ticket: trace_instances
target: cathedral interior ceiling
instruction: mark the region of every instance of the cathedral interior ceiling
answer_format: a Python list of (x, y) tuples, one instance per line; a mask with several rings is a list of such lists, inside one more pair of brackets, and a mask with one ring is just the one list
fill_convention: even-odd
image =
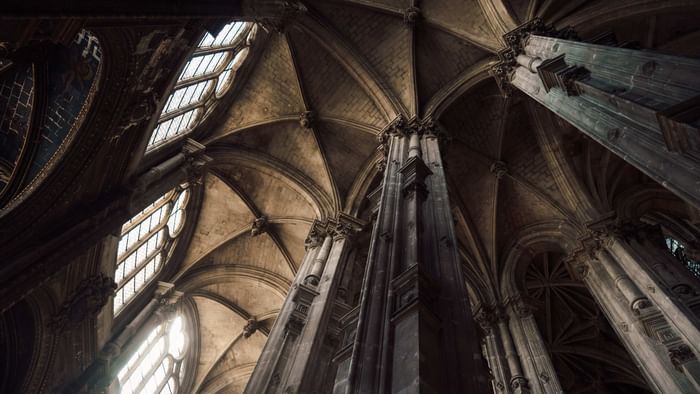
[[(309, 12), (298, 23), (264, 34), (253, 68), (224, 117), (205, 139), (217, 163), (204, 182), (206, 192), (194, 237), (181, 271), (211, 266), (262, 270), (281, 284), (291, 282), (303, 256), (303, 241), (313, 219), (323, 220), (334, 212), (358, 209), (351, 191), (375, 173), (364, 171), (376, 160), (377, 134), (395, 117), (433, 116), (452, 138), (445, 161), (463, 257), (476, 261), (483, 288), (487, 282), (497, 283), (509, 251), (527, 229), (551, 226), (580, 226), (593, 210), (603, 212), (614, 208), (617, 197), (630, 187), (648, 182), (641, 174), (559, 119), (542, 118), (541, 109), (520, 94), (505, 99), (486, 72), (501, 44), (500, 35), (535, 14), (556, 21), (581, 22), (582, 31), (601, 31), (595, 20), (578, 18), (601, 8), (600, 14), (619, 12), (630, 16), (629, 2), (574, 2), (511, 1), (512, 14), (502, 12), (504, 4), (496, 1), (422, 1), (417, 21), (407, 22), (407, 0), (309, 2)], [(216, 338), (222, 343), (202, 343), (198, 380), (213, 387), (244, 385), (246, 380), (223, 382), (216, 375), (224, 370), (238, 370), (243, 377), (265, 340), (237, 341), (244, 319), (232, 312), (217, 312), (214, 300), (197, 297), (197, 307), (214, 324), (226, 324), (230, 338)], [(234, 279), (236, 291), (229, 281), (197, 288), (236, 305), (252, 316), (274, 314), (284, 301), (282, 295), (263, 299), (261, 295), (276, 291), (272, 280), (262, 281), (251, 276)], [(627, 18), (626, 28), (617, 29), (617, 17), (600, 22), (622, 35), (622, 39), (645, 39), (652, 46), (673, 49), (693, 39), (694, 29), (667, 38), (649, 33), (649, 23), (666, 24), (681, 20), (683, 26), (699, 27), (697, 22), (674, 14), (651, 21), (643, 15)], [(254, 219), (263, 215), (268, 221), (265, 233), (252, 237), (249, 230)], [(541, 130), (554, 127), (561, 131), (557, 138), (549, 141)], [(660, 1), (640, 8), (642, 15), (659, 6)], [(561, 180), (562, 174), (575, 174), (577, 184)], [(311, 112), (308, 124), (301, 121), (305, 111)]]
[[(433, 118), (451, 137), (445, 163), (460, 249), (478, 280), (470, 284), (472, 294), (479, 294), (479, 302), (492, 302), (501, 297), (496, 290), (514, 248), (533, 232), (544, 234), (554, 228), (578, 228), (597, 214), (615, 209), (638, 190), (652, 187), (647, 178), (602, 147), (518, 93), (505, 99), (487, 72), (503, 44), (501, 35), (537, 15), (560, 26), (573, 25), (583, 35), (613, 29), (620, 41), (638, 40), (646, 47), (700, 56), (700, 18), (682, 12), (693, 1), (477, 0), (422, 0), (415, 11), (410, 0), (317, 0), (307, 2), (308, 12), (279, 32), (270, 27), (261, 30), (249, 60), (250, 71), (230, 93), (234, 95), (231, 107), (216, 112), (217, 119), (201, 138), (215, 164), (202, 181), (203, 193), (192, 238), (175, 280), (194, 300), (198, 314), (199, 354), (195, 383), (199, 392), (242, 391), (304, 255), (304, 241), (314, 220), (325, 220), (340, 212), (362, 216), (363, 201), (378, 173), (374, 167), (379, 157), (377, 136), (396, 116)], [(569, 290), (557, 292), (567, 303), (546, 300), (561, 309), (580, 302)], [(261, 323), (250, 337), (242, 336), (250, 318)], [(263, 230), (254, 235), (251, 230), (257, 218), (264, 218)]]

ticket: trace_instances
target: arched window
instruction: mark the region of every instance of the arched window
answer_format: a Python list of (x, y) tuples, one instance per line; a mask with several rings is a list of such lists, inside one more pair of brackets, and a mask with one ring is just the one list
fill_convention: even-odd
[(98, 87), (102, 55), (98, 39), (87, 30), (81, 30), (69, 45), (52, 47), (49, 62), (32, 62), (26, 59), (11, 60), (0, 58), (0, 206), (6, 206), (27, 194), (46, 177), (69, 146), (81, 125)]
[(142, 342), (126, 364), (119, 372), (117, 376), (121, 390), (120, 394), (143, 393), (177, 394), (185, 376), (185, 357), (189, 349), (189, 342), (187, 332), (190, 331), (186, 320), (180, 315), (176, 315), (172, 320), (162, 323), (150, 332), (146, 339)]
[(185, 211), (189, 197), (189, 189), (181, 187), (166, 194), (147, 207), (122, 226), (121, 236), (117, 251), (117, 260), (115, 278), (118, 287), (114, 297), (113, 311), (115, 315), (153, 278), (167, 260), (176, 240), (182, 229), (185, 217)]
[(674, 238), (666, 235), (666, 245), (669, 251), (695, 275), (696, 277), (700, 278), (700, 262), (692, 259), (686, 255), (685, 251), (686, 247), (681, 242)]
[(184, 67), (160, 115), (158, 123), (151, 137), (147, 149), (151, 149), (160, 145), (179, 135), (189, 132), (205, 117), (230, 86), (236, 72), (240, 67), (248, 54), (250, 45), (254, 36), (255, 26), (248, 22), (232, 22), (224, 27), (219, 34), (215, 37), (208, 33), (203, 37), (198, 46)]

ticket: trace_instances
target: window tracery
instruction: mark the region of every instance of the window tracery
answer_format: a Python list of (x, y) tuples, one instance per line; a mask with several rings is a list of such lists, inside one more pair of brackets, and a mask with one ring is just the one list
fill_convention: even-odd
[(178, 393), (185, 376), (185, 357), (189, 349), (188, 326), (183, 316), (178, 314), (173, 319), (160, 324), (150, 332), (117, 375), (120, 388), (120, 393), (125, 394), (135, 393), (172, 394)]
[(667, 235), (665, 238), (667, 248), (675, 258), (681, 262), (692, 274), (699, 278), (700, 278), (700, 261), (697, 261), (689, 257), (686, 253), (686, 246), (676, 239)]
[(176, 240), (182, 229), (185, 219), (185, 211), (189, 198), (189, 189), (181, 187), (166, 194), (151, 204), (123, 225), (117, 251), (117, 260), (115, 278), (118, 287), (114, 297), (113, 311), (116, 316), (123, 308), (159, 271), (167, 260)]
[(197, 126), (211, 110), (219, 99), (223, 96), (230, 86), (235, 74), (246, 58), (255, 33), (255, 26), (251, 23), (238, 21), (227, 24), (216, 37), (208, 33), (203, 37), (198, 46), (185, 65), (166, 103), (161, 112), (158, 123), (152, 134), (147, 149), (152, 149), (165, 143), (175, 137), (189, 132)]

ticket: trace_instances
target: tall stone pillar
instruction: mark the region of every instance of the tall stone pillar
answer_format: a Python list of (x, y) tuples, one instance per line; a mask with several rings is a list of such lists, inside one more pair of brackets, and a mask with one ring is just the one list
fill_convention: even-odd
[(358, 323), (346, 384), (336, 383), (335, 392), (368, 393), (442, 393), (447, 392), (482, 393), (488, 390), (484, 367), (459, 261), (445, 178), (436, 129), (430, 121), (396, 119), (382, 135), (387, 145), (387, 158), (377, 221), (372, 237), (359, 310)]
[(660, 393), (673, 392), (692, 392), (696, 389), (692, 377), (684, 376), (681, 370), (674, 365), (668, 353), (668, 348), (657, 334), (669, 329), (665, 319), (624, 272), (617, 262), (603, 249), (585, 250), (580, 248), (571, 255), (569, 263), (590, 292), (651, 388)]
[(490, 376), (492, 383), (494, 393), (507, 393), (511, 374), (506, 358), (506, 354), (500, 336), (500, 331), (497, 325), (497, 319), (496, 314), (492, 307), (481, 306), (474, 316), (477, 323), (481, 326), (483, 333), (482, 342), (483, 352), (490, 370)]
[(524, 374), (530, 389), (534, 394), (547, 393), (563, 393), (557, 374), (552, 363), (551, 358), (536, 322), (531, 308), (519, 295), (508, 301), (507, 313), (510, 331), (516, 348), (519, 355)]
[(363, 223), (347, 215), (340, 214), (337, 218), (323, 223), (317, 222), (313, 225), (306, 243), (307, 252), (277, 319), (271, 331), (265, 346), (246, 388), (246, 393), (301, 393), (324, 392), (324, 376), (329, 372), (327, 363), (318, 363), (318, 359), (330, 359), (334, 347), (326, 344), (337, 340), (328, 331), (335, 308), (335, 299), (350, 247), (350, 238), (353, 233), (362, 230)]
[(665, 187), (696, 207), (700, 207), (700, 111), (700, 60), (667, 55), (647, 50), (636, 50), (577, 41), (571, 30), (557, 31), (546, 25), (538, 18), (503, 36), (509, 47), (499, 53), (501, 61), (493, 70), (499, 84), (506, 91), (515, 87), (552, 111)]

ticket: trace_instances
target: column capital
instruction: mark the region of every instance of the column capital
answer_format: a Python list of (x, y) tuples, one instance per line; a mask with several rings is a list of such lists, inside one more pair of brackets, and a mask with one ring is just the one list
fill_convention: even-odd
[(362, 231), (367, 224), (363, 221), (348, 214), (339, 213), (333, 221), (334, 222), (329, 222), (329, 230), (335, 242), (336, 241), (342, 239), (351, 239), (356, 234)]
[(484, 331), (487, 335), (493, 332), (497, 319), (496, 313), (494, 307), (482, 304), (474, 314), (474, 319)]
[(304, 244), (305, 248), (307, 251), (312, 248), (318, 247), (321, 243), (326, 234), (327, 228), (327, 222), (322, 222), (315, 219), (311, 226), (308, 234)]
[(535, 308), (531, 304), (530, 300), (528, 300), (522, 295), (519, 294), (507, 300), (505, 303), (506, 306), (511, 308), (511, 309), (518, 317), (523, 318), (527, 317), (532, 316)]
[(288, 25), (301, 16), (307, 13), (308, 9), (301, 1), (295, 0), (249, 0), (242, 3), (243, 15), (253, 15), (256, 23), (260, 24), (266, 31), (274, 31), (279, 33), (283, 33)]
[(513, 71), (517, 65), (516, 57), (524, 53), (525, 44), (530, 35), (536, 35), (574, 40), (578, 40), (577, 34), (571, 27), (567, 27), (561, 30), (557, 30), (551, 25), (547, 25), (542, 18), (537, 17), (520, 25), (513, 30), (503, 35), (503, 40), (507, 46), (498, 52), (499, 62), (491, 67), (491, 73), (496, 79), (498, 85), (504, 95), (509, 95), (511, 90), (510, 83)]

